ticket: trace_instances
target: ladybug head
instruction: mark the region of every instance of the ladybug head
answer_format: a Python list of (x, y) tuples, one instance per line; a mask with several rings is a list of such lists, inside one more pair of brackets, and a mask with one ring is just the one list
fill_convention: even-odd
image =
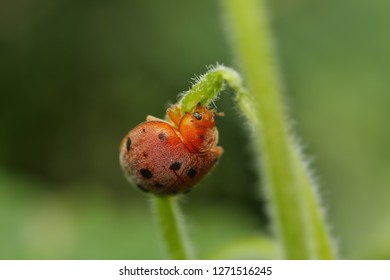
[(215, 122), (214, 118), (215, 112), (207, 107), (200, 104), (198, 104), (196, 108), (191, 112), (188, 112), (181, 118), (180, 123), (178, 128), (180, 132), (183, 139), (184, 144), (193, 152), (205, 152), (216, 145), (218, 141), (218, 131), (215, 126)]

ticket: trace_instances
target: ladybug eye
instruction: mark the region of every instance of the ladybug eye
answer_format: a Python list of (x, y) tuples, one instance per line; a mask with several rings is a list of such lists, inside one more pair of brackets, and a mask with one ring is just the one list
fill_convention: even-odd
[(201, 120), (202, 119), (202, 115), (200, 113), (196, 112), (195, 111), (194, 116), (197, 120)]

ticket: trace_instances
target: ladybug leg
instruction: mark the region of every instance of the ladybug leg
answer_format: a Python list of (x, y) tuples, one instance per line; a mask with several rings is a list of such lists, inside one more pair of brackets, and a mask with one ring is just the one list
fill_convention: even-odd
[(215, 112), (214, 114), (219, 117), (224, 117), (225, 116), (224, 112)]
[(169, 119), (178, 127), (181, 120), (182, 117), (179, 106), (177, 105), (172, 105), (172, 106), (168, 108), (166, 112), (168, 116)]
[(210, 152), (217, 156), (218, 158), (222, 155), (224, 150), (223, 149), (223, 148), (219, 146), (214, 146), (216, 147), (212, 147), (210, 150)]
[(149, 115), (146, 117), (147, 122), (148, 121), (161, 121), (159, 122), (164, 121), (165, 123), (165, 121), (159, 118)]

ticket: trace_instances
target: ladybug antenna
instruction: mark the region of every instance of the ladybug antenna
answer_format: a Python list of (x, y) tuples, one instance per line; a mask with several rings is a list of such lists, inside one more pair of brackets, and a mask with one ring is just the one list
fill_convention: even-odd
[(214, 112), (215, 116), (222, 117), (226, 116), (225, 115), (224, 112), (215, 112), (217, 111)]
[(213, 99), (208, 107), (211, 111), (212, 110), (215, 116), (222, 117), (224, 116), (224, 113), (222, 112), (217, 112), (218, 109), (216, 104), (215, 103)]

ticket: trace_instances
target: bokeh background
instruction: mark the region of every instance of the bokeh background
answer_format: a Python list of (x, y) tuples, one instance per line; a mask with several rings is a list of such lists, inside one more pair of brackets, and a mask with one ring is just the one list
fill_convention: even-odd
[[(218, 62), (230, 66), (235, 66), (226, 36), (218, 1), (153, 1), (131, 0), (96, 1), (54, 0), (20, 0), (0, 2), (0, 259), (160, 259), (165, 258), (150, 209), (148, 197), (127, 183), (118, 164), (118, 144), (127, 131), (150, 115), (162, 117), (168, 105), (175, 102), (179, 93), (190, 88), (193, 76), (206, 72), (206, 66)], [(275, 0), (269, 3), (272, 27), (285, 90), (286, 103), (295, 128), (312, 163), (321, 191), (329, 225), (342, 259), (390, 259), (390, 80), (390, 33), (389, 0), (333, 0), (323, 1), (301, 0), (289, 1)], [(199, 258), (272, 258), (272, 249), (268, 242), (269, 222), (265, 209), (266, 202), (259, 189), (260, 176), (256, 173), (255, 158), (250, 148), (250, 138), (228, 92), (223, 94), (217, 104), (219, 111), (225, 112), (225, 117), (218, 120), (220, 144), (226, 149), (218, 168), (191, 193), (182, 199), (182, 207), (188, 223), (188, 230)]]

